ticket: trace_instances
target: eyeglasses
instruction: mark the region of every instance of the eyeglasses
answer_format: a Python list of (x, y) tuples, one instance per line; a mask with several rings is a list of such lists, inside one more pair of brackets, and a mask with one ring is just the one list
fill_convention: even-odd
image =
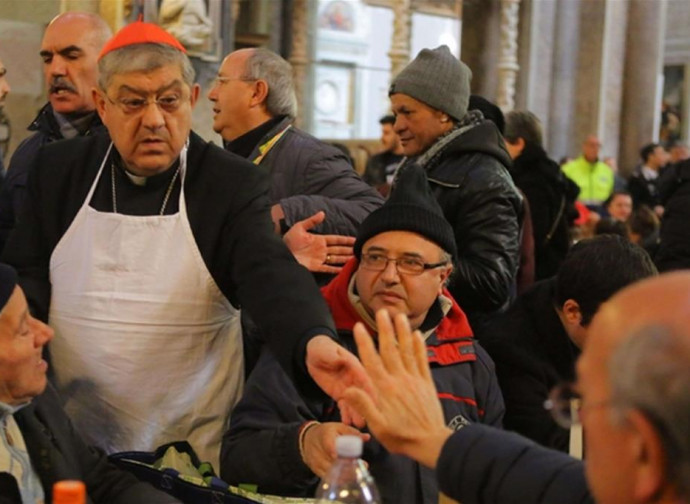
[(227, 83), (232, 81), (249, 82), (254, 82), (258, 80), (259, 79), (245, 78), (242, 77), (238, 78), (234, 78), (217, 76), (214, 78), (213, 85), (214, 87), (219, 85), (223, 85)]
[(425, 271), (446, 265), (449, 261), (443, 261), (438, 263), (430, 264), (424, 263), (421, 259), (413, 257), (390, 258), (380, 253), (367, 253), (362, 254), (361, 267), (368, 270), (375, 271), (384, 271), (387, 267), (389, 262), (394, 262), (398, 273), (410, 275), (420, 275)]
[(139, 98), (119, 98), (115, 100), (112, 99), (105, 93), (106, 98), (113, 104), (118, 106), (125, 114), (133, 115), (143, 112), (152, 103), (156, 105), (162, 112), (171, 113), (177, 111), (184, 101), (185, 97), (176, 93), (170, 93), (159, 97)]
[(585, 409), (591, 409), (610, 405), (611, 401), (607, 400), (591, 403), (584, 405), (581, 396), (574, 388), (573, 383), (563, 383), (553, 388), (544, 404), (544, 408), (548, 410), (557, 424), (566, 429), (570, 429), (574, 425), (581, 425), (582, 414)]

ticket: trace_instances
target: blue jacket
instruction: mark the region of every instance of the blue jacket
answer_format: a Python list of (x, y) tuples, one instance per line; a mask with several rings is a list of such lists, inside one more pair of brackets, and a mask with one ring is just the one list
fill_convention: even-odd
[[(221, 453), (221, 478), (231, 484), (258, 484), (258, 492), (298, 496), (312, 496), (319, 480), (303, 462), (299, 450), (298, 441), (300, 428), (306, 421), (337, 422), (341, 420), (335, 403), (329, 400), (316, 407), (309, 408), (300, 398), (290, 381), (280, 368), (272, 354), (264, 351), (247, 383), (244, 395), (232, 413), (230, 429), (224, 437)], [(430, 310), (422, 329), (435, 329), (427, 339), (433, 378), (438, 390), (447, 424), (457, 430), (471, 423), (482, 423), (499, 427), (505, 410), (490, 356), (474, 341), (464, 313), (454, 301), (450, 312), (444, 316), (437, 301)], [(438, 487), (432, 470), (421, 466), (408, 458), (388, 452), (373, 438), (365, 444), (363, 457), (368, 463), (385, 503), (438, 503)], [(341, 339), (352, 351), (356, 351), (351, 331), (355, 322), (361, 320), (347, 298), (347, 285), (357, 265), (353, 258), (329, 285), (322, 289), (331, 310)]]

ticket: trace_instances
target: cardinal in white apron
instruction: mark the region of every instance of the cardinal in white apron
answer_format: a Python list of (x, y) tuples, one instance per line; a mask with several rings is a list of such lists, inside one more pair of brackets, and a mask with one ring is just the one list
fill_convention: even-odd
[[(206, 267), (196, 244), (187, 218), (183, 183), (180, 193), (178, 214), (156, 216), (134, 216), (98, 211), (88, 205), (109, 157), (107, 153), (99, 172), (79, 212), (53, 252), (50, 261), (52, 292), (49, 321), (55, 332), (51, 355), (59, 387), (67, 401), (65, 407), (78, 429), (88, 440), (110, 452), (153, 449), (172, 440), (188, 440), (201, 458), (217, 466), (221, 436), (227, 426), (230, 410), (240, 396), (243, 379), (243, 355), (238, 313), (221, 293)], [(187, 148), (180, 155), (180, 177), (184, 180)]]

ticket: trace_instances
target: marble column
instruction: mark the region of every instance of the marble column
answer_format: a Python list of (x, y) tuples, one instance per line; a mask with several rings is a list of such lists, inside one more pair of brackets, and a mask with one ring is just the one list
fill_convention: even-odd
[(308, 28), (309, 23), (308, 16), (308, 0), (293, 0), (292, 25), (292, 42), (291, 55), (289, 60), (293, 68), (294, 81), (298, 107), (298, 114), (295, 123), (298, 127), (305, 127), (305, 122), (304, 113), (305, 87), (308, 77), (309, 51), (308, 36), (309, 31)]
[(391, 80), (409, 63), (410, 59), (411, 16), (411, 0), (393, 0), (392, 5), (394, 17), (393, 24), (393, 32), (390, 52), (388, 54), (391, 64), (390, 76)]
[[(518, 60), (520, 67), (517, 84), (516, 108), (529, 110), (540, 119), (544, 132), (548, 132), (550, 128), (551, 99), (555, 49), (554, 50), (557, 6), (556, 2), (523, 2), (521, 5), (519, 37)], [(544, 147), (549, 148), (548, 136), (544, 135)]]
[(619, 165), (624, 173), (630, 172), (638, 161), (638, 153), (641, 146), (658, 138), (661, 100), (661, 85), (663, 73), (663, 54), (667, 4), (667, 0), (658, 0), (651, 2), (647, 0), (631, 0), (630, 4), (627, 34), (622, 115), (621, 142), (619, 153)]
[(501, 0), (501, 36), (500, 51), (498, 63), (498, 83), (497, 104), (501, 109), (505, 113), (515, 108), (515, 92), (517, 77), (519, 69), (518, 60), (518, 33), (520, 0)]

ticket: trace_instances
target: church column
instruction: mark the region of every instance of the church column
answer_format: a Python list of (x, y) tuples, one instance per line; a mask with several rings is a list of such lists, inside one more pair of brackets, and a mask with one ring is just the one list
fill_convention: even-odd
[(411, 16), (411, 0), (393, 0), (392, 4), (394, 17), (393, 24), (393, 32), (390, 52), (388, 53), (391, 63), (391, 69), (390, 74), (391, 80), (397, 76), (409, 62), (410, 58)]
[(292, 33), (292, 42), (291, 55), (289, 60), (293, 68), (294, 81), (298, 107), (298, 112), (295, 124), (299, 127), (304, 127), (306, 120), (304, 116), (305, 90), (305, 84), (308, 78), (309, 51), (308, 36), (309, 31), (308, 10), (308, 0), (293, 0)]
[(621, 143), (619, 153), (619, 165), (624, 172), (629, 172), (639, 161), (639, 150), (642, 145), (658, 139), (663, 69), (664, 36), (666, 24), (667, 0), (659, 0), (651, 2), (646, 0), (630, 0), (626, 47), (621, 135)]
[(511, 110), (515, 107), (515, 88), (519, 69), (518, 60), (518, 29), (520, 0), (501, 0), (501, 34), (500, 53), (497, 66), (498, 70), (498, 83), (497, 104), (502, 110), (505, 113)]

